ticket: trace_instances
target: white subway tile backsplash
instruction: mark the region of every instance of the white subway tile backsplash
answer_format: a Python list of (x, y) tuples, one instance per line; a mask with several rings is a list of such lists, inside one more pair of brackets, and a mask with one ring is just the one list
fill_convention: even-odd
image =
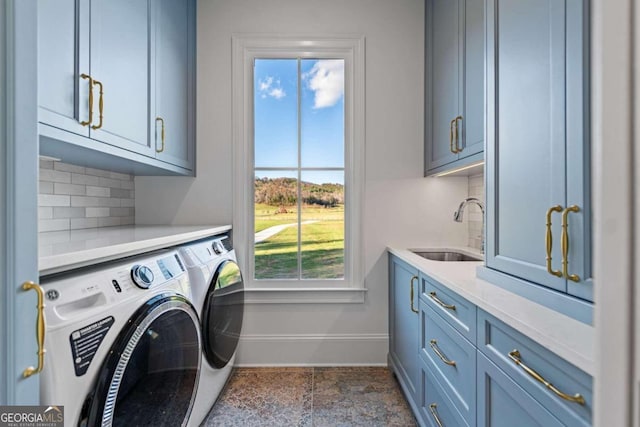
[(39, 205), (39, 232), (105, 227), (134, 224), (135, 218), (135, 185), (132, 175), (69, 164), (45, 159), (40, 159)]
[(56, 195), (40, 194), (38, 197), (39, 206), (70, 206), (70, 195)]
[(106, 187), (105, 187), (86, 186), (86, 195), (88, 196), (101, 197), (119, 197), (121, 196), (116, 196), (112, 194), (111, 193), (111, 189)]
[[(482, 235), (484, 232), (483, 228), (482, 230), (483, 220), (482, 214), (480, 208), (476, 205), (468, 205), (467, 209), (469, 209), (467, 218), (468, 224), (468, 245), (473, 248), (480, 249), (482, 248)], [(478, 175), (470, 176), (468, 179), (468, 193), (469, 197), (475, 197), (479, 199), (484, 203), (485, 199), (484, 178), (483, 173)]]

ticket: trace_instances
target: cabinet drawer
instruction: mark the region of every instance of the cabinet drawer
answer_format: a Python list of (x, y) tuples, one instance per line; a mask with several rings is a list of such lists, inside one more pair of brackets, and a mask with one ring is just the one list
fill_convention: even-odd
[[(591, 425), (592, 399), (592, 379), (589, 375), (484, 311), (478, 309), (478, 349), (518, 384), (566, 425)], [(554, 387), (555, 391), (533, 377), (536, 373)], [(570, 400), (577, 392), (583, 397), (584, 403), (575, 402)]]
[(476, 392), (474, 384), (470, 379), (475, 378), (476, 362), (476, 348), (444, 320), (422, 300), (421, 302), (421, 329), (422, 333), (420, 355), (430, 369), (438, 378), (449, 398), (470, 425), (475, 418), (476, 402)]
[(455, 329), (472, 343), (475, 344), (476, 338), (476, 306), (431, 278), (422, 274), (421, 281), (421, 291), (420, 296), (426, 303), (438, 313)]
[(444, 392), (443, 387), (433, 372), (427, 367), (423, 365), (422, 374), (422, 401), (420, 407), (421, 417), (429, 427), (470, 427)]

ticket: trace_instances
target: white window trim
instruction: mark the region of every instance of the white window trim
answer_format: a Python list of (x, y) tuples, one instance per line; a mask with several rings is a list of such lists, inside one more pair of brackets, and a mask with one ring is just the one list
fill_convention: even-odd
[[(364, 286), (364, 262), (362, 221), (365, 172), (364, 165), (365, 147), (364, 52), (364, 36), (331, 37), (323, 36), (287, 36), (251, 34), (232, 35), (232, 136), (234, 147), (233, 219), (234, 243), (239, 263), (245, 277), (246, 302), (251, 303), (363, 303), (366, 290)], [(253, 209), (253, 193), (249, 184), (254, 179), (253, 134), (253, 61), (257, 58), (345, 58), (345, 183), (347, 208), (345, 212), (345, 280), (315, 280), (296, 281), (274, 280), (254, 281), (253, 258), (253, 216), (246, 214)]]

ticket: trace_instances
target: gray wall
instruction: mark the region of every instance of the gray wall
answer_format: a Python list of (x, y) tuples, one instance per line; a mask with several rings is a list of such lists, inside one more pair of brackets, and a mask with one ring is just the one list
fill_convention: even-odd
[(408, 247), (439, 245), (467, 246), (468, 227), (452, 222), (452, 213), (468, 191), (468, 178), (423, 178), (423, 24), (424, 0), (270, 0), (199, 0), (198, 8), (197, 178), (136, 177), (136, 224), (228, 224), (232, 222), (232, 111), (231, 36), (236, 33), (301, 34), (323, 35), (340, 34), (364, 35), (366, 39), (366, 178), (364, 200), (364, 252), (367, 294), (365, 304), (255, 304), (247, 307), (239, 358), (241, 364), (386, 363), (387, 307), (388, 301), (386, 244)]
[(99, 169), (88, 168), (60, 162), (41, 159), (39, 171), (38, 225), (40, 232), (80, 229), (126, 225), (134, 224), (134, 200), (135, 196), (133, 176)]

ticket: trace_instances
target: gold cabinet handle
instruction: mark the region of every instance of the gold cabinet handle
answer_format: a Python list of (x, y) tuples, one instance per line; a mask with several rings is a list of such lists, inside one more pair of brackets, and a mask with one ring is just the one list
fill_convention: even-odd
[(546, 237), (545, 241), (546, 245), (546, 267), (549, 274), (559, 277), (562, 277), (562, 272), (558, 270), (552, 270), (552, 247), (553, 243), (552, 238), (552, 220), (551, 220), (553, 212), (562, 212), (562, 205), (557, 205), (548, 209), (546, 216)]
[(450, 310), (456, 310), (456, 306), (454, 305), (447, 304), (442, 301), (438, 298), (436, 292), (432, 290), (429, 294), (430, 298), (443, 307)]
[(459, 153), (463, 151), (463, 150), (464, 149), (459, 147), (459, 141), (458, 124), (458, 120), (462, 121), (464, 117), (460, 116), (457, 116), (454, 120), (455, 124), (454, 129), (455, 143), (455, 147), (456, 153)]
[(93, 120), (93, 86), (94, 82), (91, 76), (88, 75), (83, 73), (80, 77), (83, 79), (88, 79), (89, 81), (89, 92), (88, 96), (89, 100), (88, 99), (89, 109), (89, 116), (87, 121), (82, 121), (79, 123), (83, 126), (87, 126), (91, 124)]
[(456, 366), (456, 362), (452, 360), (447, 359), (443, 353), (441, 351), (437, 345), (437, 340), (431, 338), (430, 342), (430, 346), (435, 354), (446, 364), (450, 366)]
[(410, 285), (410, 303), (411, 311), (415, 313), (419, 313), (419, 311), (418, 310), (414, 308), (414, 302), (413, 304), (414, 296), (414, 280), (418, 279), (418, 276), (414, 276), (411, 278)]
[(515, 349), (508, 353), (509, 358), (513, 361), (519, 366), (528, 374), (536, 380), (541, 383), (555, 394), (563, 399), (580, 404), (581, 405), (585, 405), (585, 399), (581, 394), (577, 393), (572, 396), (562, 392), (545, 379), (538, 373), (534, 370), (525, 365), (522, 361), (520, 352), (516, 349)]
[(158, 151), (157, 147), (157, 143), (156, 146), (156, 152), (159, 153), (163, 152), (165, 148), (165, 122), (163, 118), (161, 117), (156, 117), (156, 122), (160, 121), (161, 125), (161, 147)]
[(100, 129), (103, 125), (103, 117), (104, 103), (104, 99), (103, 84), (99, 81), (94, 79), (93, 82), (97, 85), (99, 85), (99, 123), (100, 124), (91, 126), (92, 129), (97, 130), (95, 129)]
[(458, 153), (457, 149), (454, 145), (454, 142), (456, 137), (454, 131), (454, 124), (457, 125), (457, 118), (454, 118), (454, 119), (450, 121), (450, 150), (453, 154), (457, 154)]
[(562, 214), (562, 228), (561, 245), (563, 257), (562, 264), (562, 273), (565, 278), (572, 281), (576, 282), (580, 282), (580, 277), (575, 274), (570, 274), (568, 271), (569, 241), (568, 224), (568, 214), (571, 212), (579, 212), (580, 210), (578, 206), (574, 205), (565, 209)]
[(437, 426), (438, 427), (444, 427), (441, 421), (437, 412), (437, 404), (432, 402), (429, 406), (429, 408), (430, 412)]
[(38, 366), (35, 368), (31, 366), (27, 368), (23, 371), (23, 377), (27, 378), (42, 371), (44, 367), (44, 356), (46, 351), (44, 348), (45, 335), (44, 302), (44, 291), (39, 285), (30, 281), (22, 284), (22, 289), (26, 291), (31, 290), (35, 290), (37, 294), (37, 312), (36, 331), (36, 335), (38, 346)]

